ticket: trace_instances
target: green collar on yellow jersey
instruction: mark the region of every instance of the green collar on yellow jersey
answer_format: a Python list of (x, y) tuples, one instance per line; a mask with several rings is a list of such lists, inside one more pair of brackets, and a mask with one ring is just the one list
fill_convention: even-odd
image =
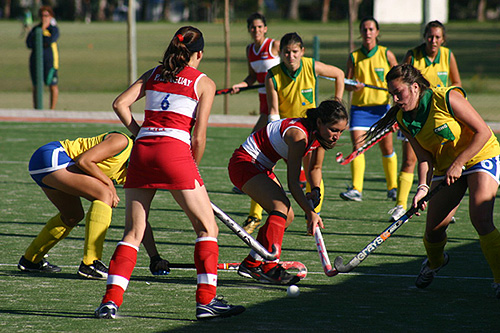
[(378, 49), (378, 45), (376, 45), (372, 50), (368, 50), (365, 46), (361, 46), (361, 52), (368, 58), (372, 57), (377, 51)]
[(424, 93), (419, 102), (419, 105), (417, 109), (417, 115), (414, 121), (411, 117), (411, 112), (403, 112), (402, 116), (402, 120), (404, 125), (408, 130), (414, 138), (419, 132), (421, 130), (427, 119), (429, 114), (431, 104), (430, 101), (434, 92), (430, 89), (427, 89)]
[(440, 63), (441, 49), (442, 48), (439, 48), (438, 53), (433, 61), (430, 60), (426, 52), (425, 43), (420, 46), (421, 48), (422, 56), (423, 54), (426, 66), (427, 67), (433, 64), (438, 64)]
[(280, 65), (284, 73), (295, 81), (298, 76), (302, 70), (303, 66), (303, 63), (301, 58), (301, 61), (300, 66), (294, 74), (291, 74), (287, 67), (286, 66), (282, 61), (280, 64)]

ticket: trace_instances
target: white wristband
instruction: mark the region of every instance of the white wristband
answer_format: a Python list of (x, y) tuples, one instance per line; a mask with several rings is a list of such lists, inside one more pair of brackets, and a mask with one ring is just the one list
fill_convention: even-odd
[(422, 188), (426, 188), (428, 193), (429, 189), (431, 188), (426, 184), (420, 184), (419, 186), (418, 184), (417, 190), (421, 189)]
[(280, 119), (280, 118), (279, 114), (270, 114), (268, 117), (268, 122), (272, 122)]

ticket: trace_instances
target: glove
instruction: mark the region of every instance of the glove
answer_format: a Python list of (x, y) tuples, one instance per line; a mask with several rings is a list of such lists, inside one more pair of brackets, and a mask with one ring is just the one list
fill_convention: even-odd
[(306, 197), (312, 202), (313, 206), (313, 208), (316, 208), (320, 203), (321, 199), (321, 195), (320, 188), (318, 187), (314, 187), (311, 191), (311, 192), (306, 193)]
[(150, 258), (150, 267), (149, 265), (150, 270), (153, 275), (168, 275), (170, 272), (169, 263), (168, 261), (163, 259), (158, 255), (157, 255)]

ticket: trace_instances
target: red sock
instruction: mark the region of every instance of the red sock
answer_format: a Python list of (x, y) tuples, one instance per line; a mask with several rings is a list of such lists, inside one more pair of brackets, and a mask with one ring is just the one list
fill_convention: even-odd
[[(272, 211), (269, 215), (267, 219), (265, 224), (260, 228), (258, 233), (257, 240), (264, 248), (270, 252), (273, 252), (272, 246), (275, 245), (278, 247), (278, 252), (277, 259), (279, 259), (281, 252), (281, 247), (283, 239), (285, 227), (286, 219), (286, 215), (276, 211)], [(258, 267), (261, 263), (262, 258), (258, 254), (256, 259), (255, 254), (253, 250), (245, 259), (245, 264), (249, 267)], [(277, 265), (274, 262), (273, 264), (266, 264), (264, 271), (267, 271)]]
[(107, 282), (106, 293), (103, 298), (102, 303), (105, 303), (112, 300), (119, 308), (123, 302), (123, 295), (128, 285), (132, 273), (136, 263), (138, 248), (130, 244), (123, 242), (119, 242), (110, 262)]
[(217, 267), (219, 252), (219, 250), (216, 238), (210, 237), (203, 237), (196, 240), (194, 255), (194, 259), (197, 272), (197, 279), (196, 302), (202, 304), (208, 304), (216, 296), (217, 278)]

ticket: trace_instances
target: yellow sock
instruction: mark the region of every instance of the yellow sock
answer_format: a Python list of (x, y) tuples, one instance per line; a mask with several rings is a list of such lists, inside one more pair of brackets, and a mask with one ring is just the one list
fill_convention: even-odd
[(436, 243), (431, 243), (427, 241), (424, 236), (423, 242), (427, 253), (427, 255), (429, 268), (434, 269), (435, 269), (443, 265), (444, 261), (444, 248), (447, 242), (447, 238), (446, 237), (443, 241)]
[(252, 199), (251, 198), (251, 203), (249, 215), (250, 216), (257, 218), (257, 219), (262, 220), (262, 216), (263, 208), (256, 202)]
[(351, 169), (353, 185), (353, 188), (357, 190), (361, 193), (363, 189), (363, 185), (365, 169), (365, 155), (363, 154), (355, 158), (351, 163)]
[[(320, 183), (320, 190), (321, 196), (319, 205), (315, 208), (315, 212), (319, 214), (321, 211), (322, 205), (324, 200), (325, 192), (323, 178)], [(311, 187), (309, 183), (307, 181), (306, 186), (306, 192), (310, 192), (311, 191)]]
[(86, 226), (83, 261), (85, 265), (89, 265), (93, 263), (94, 260), (100, 260), (102, 257), (103, 247), (106, 234), (112, 219), (112, 208), (108, 205), (101, 201), (95, 199), (92, 203), (86, 216)]
[(405, 172), (401, 171), (398, 178), (398, 187), (396, 205), (401, 205), (406, 211), (408, 198), (412, 187), (413, 183), (414, 174), (412, 173)]
[(500, 234), (499, 230), (495, 228), (492, 232), (486, 235), (479, 236), (481, 249), (493, 273), (495, 283), (500, 283)]
[(28, 260), (34, 263), (39, 263), (43, 258), (45, 254), (61, 240), (65, 238), (70, 232), (72, 229), (64, 224), (61, 218), (61, 214), (59, 212), (57, 215), (51, 218), (25, 251), (24, 257)]
[(387, 189), (387, 190), (391, 190), (392, 189), (397, 188), (398, 184), (397, 183), (398, 179), (397, 174), (397, 156), (395, 152), (394, 151), (391, 155), (385, 156), (382, 157), (383, 166), (386, 179)]

